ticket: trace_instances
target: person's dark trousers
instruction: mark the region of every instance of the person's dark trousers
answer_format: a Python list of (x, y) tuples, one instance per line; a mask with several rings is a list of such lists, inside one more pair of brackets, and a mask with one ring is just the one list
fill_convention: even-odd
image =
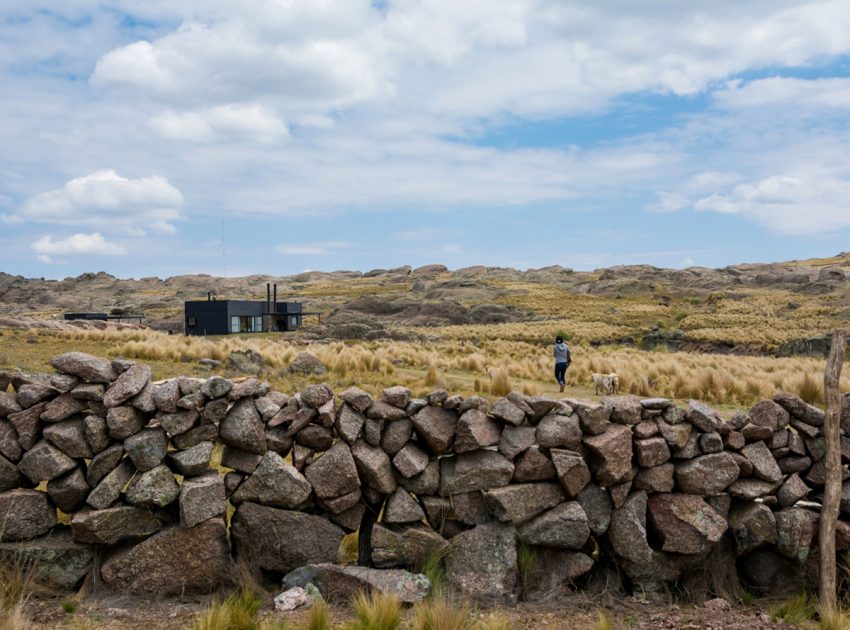
[(565, 375), (568, 365), (566, 362), (560, 362), (555, 364), (555, 377), (558, 384), (562, 386), (565, 385)]

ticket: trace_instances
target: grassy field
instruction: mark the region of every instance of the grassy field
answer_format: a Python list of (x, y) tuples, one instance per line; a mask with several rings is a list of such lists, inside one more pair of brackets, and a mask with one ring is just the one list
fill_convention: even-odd
[[(441, 385), (455, 393), (499, 396), (512, 389), (530, 394), (556, 394), (549, 344), (487, 336), (463, 338), (461, 330), (475, 327), (448, 327), (431, 329), (428, 341), (403, 341), (334, 342), (303, 344), (272, 335), (241, 335), (202, 338), (171, 335), (149, 330), (72, 331), (0, 329), (0, 367), (49, 372), (49, 358), (64, 351), (78, 350), (106, 357), (121, 356), (150, 364), (157, 379), (184, 374), (202, 376), (210, 374), (198, 365), (198, 359), (212, 358), (226, 363), (230, 351), (253, 349), (261, 354), (267, 364), (263, 376), (281, 391), (297, 391), (312, 382), (326, 381), (337, 389), (356, 384), (374, 393), (391, 384), (406, 384), (419, 396)], [(784, 358), (650, 351), (614, 346), (593, 347), (582, 343), (572, 344), (573, 363), (568, 373), (568, 395), (592, 396), (591, 372), (620, 374), (621, 392), (684, 399), (695, 398), (731, 408), (746, 406), (782, 390), (794, 392), (810, 402), (821, 403), (824, 360), (816, 358)], [(328, 373), (320, 378), (289, 374), (287, 367), (300, 351), (310, 351), (328, 367)], [(842, 387), (850, 390), (850, 373), (845, 371)]]

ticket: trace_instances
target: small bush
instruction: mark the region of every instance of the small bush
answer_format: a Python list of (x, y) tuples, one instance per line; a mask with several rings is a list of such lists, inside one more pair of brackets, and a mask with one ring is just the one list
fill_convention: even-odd
[(437, 370), (436, 365), (430, 364), (427, 371), (425, 378), (425, 386), (434, 386), (438, 384), (439, 378)]
[(62, 602), (61, 606), (63, 611), (67, 614), (72, 614), (76, 612), (77, 608), (77, 603), (73, 600), (67, 599)]
[(256, 615), (262, 605), (262, 601), (254, 590), (246, 586), (243, 586), (223, 600), (214, 600), (200, 615), (192, 625), (192, 630), (254, 630), (256, 626)]

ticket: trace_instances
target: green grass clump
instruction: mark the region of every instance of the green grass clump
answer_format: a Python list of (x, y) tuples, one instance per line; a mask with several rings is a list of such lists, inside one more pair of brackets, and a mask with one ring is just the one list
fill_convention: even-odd
[(76, 612), (77, 608), (77, 604), (73, 599), (67, 599), (62, 602), (61, 606), (63, 611), (67, 614), (72, 614)]
[(771, 620), (774, 622), (781, 620), (792, 625), (798, 625), (815, 618), (815, 607), (808, 594), (801, 593), (772, 608), (771, 611)]
[(470, 630), (473, 626), (470, 616), (471, 610), (470, 604), (465, 601), (459, 602), (443, 593), (439, 594), (414, 606), (413, 622), (412, 626), (413, 630)]
[(594, 630), (613, 630), (614, 627), (612, 623), (605, 610), (600, 610), (597, 620), (594, 626)]
[(313, 602), (310, 608), (306, 625), (304, 630), (329, 630), (330, 626), (330, 614), (328, 604), (323, 600), (318, 599)]

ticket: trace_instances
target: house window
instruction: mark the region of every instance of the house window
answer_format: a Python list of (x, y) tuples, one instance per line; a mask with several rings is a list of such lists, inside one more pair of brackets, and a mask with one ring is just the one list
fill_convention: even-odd
[(197, 324), (196, 318), (195, 316), (191, 316), (187, 318), (187, 326), (190, 327), (195, 327)]
[(289, 321), (290, 328), (296, 328), (298, 325), (298, 317), (296, 316), (290, 316), (290, 323)]
[(231, 316), (231, 333), (239, 333), (262, 332), (262, 316)]

